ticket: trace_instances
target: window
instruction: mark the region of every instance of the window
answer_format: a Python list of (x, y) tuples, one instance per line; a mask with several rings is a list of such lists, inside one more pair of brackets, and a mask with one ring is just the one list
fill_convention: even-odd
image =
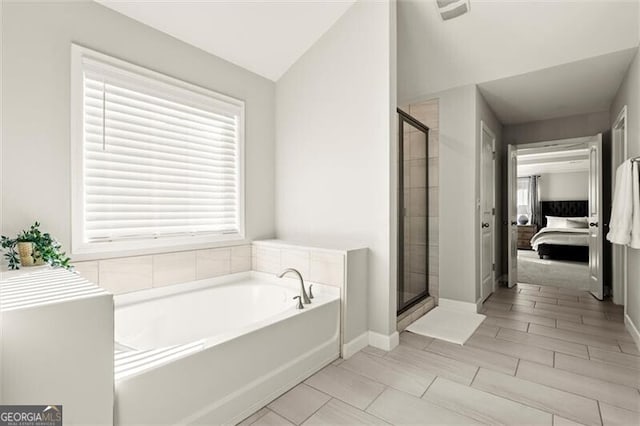
[(531, 200), (530, 193), (530, 177), (519, 177), (517, 181), (517, 216), (524, 215), (528, 218), (531, 218), (531, 208), (530, 204)]
[(72, 213), (73, 253), (85, 253), (182, 245), (243, 238), (243, 151), (244, 103), (240, 101), (119, 60), (79, 46), (72, 45)]

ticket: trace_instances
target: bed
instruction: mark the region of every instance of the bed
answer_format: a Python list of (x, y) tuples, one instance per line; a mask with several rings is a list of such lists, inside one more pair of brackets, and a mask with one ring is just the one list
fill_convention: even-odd
[[(545, 258), (563, 260), (570, 260), (587, 262), (589, 258), (588, 238), (589, 234), (587, 217), (588, 213), (588, 201), (542, 201), (541, 205), (542, 227), (531, 239), (532, 248), (536, 251), (541, 259)], [(547, 220), (548, 216), (552, 218), (550, 224)]]

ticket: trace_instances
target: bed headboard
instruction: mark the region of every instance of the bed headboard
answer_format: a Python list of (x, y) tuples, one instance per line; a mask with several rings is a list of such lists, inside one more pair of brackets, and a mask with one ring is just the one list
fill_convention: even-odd
[(584, 217), (588, 216), (588, 201), (584, 200), (578, 201), (542, 201), (541, 204), (542, 227), (546, 226), (546, 216), (571, 217)]

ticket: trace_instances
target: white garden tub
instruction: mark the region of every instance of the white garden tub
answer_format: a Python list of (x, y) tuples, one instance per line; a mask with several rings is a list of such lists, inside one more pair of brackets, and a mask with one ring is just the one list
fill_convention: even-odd
[(315, 298), (300, 311), (292, 297), (299, 295), (299, 281), (295, 279), (278, 279), (268, 274), (250, 272), (159, 288), (115, 297), (116, 379), (116, 424), (226, 424), (238, 422), (339, 356), (340, 304), (339, 288), (315, 284), (313, 288)]

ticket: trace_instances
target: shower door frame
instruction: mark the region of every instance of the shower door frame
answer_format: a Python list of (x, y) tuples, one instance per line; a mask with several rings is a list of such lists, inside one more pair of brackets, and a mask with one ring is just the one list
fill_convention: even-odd
[[(425, 125), (404, 111), (398, 108), (397, 112), (399, 115), (398, 158), (398, 195), (397, 199), (398, 209), (398, 226), (397, 251), (398, 255), (397, 280), (397, 313), (398, 315), (406, 311), (429, 296), (429, 229), (428, 225), (429, 219), (429, 196), (428, 192), (429, 184), (428, 150), (429, 146), (429, 128)], [(425, 134), (425, 199), (426, 203), (425, 210), (426, 219), (425, 230), (425, 290), (405, 303), (400, 303), (400, 294), (403, 292), (405, 284), (404, 274), (405, 270), (405, 252), (404, 248), (405, 236), (405, 210), (404, 196), (405, 192), (404, 171), (404, 129), (405, 123), (407, 123)]]

